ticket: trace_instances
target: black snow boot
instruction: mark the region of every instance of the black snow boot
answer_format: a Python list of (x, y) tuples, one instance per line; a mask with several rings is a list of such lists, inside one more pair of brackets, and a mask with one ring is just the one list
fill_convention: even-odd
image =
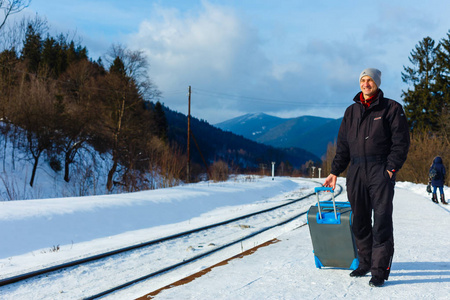
[(442, 204), (448, 205), (446, 204), (449, 204), (445, 201), (445, 197), (444, 194), (442, 194), (440, 195)]
[(384, 285), (385, 280), (382, 278), (375, 276), (373, 276), (369, 282), (369, 285), (372, 287), (380, 287)]
[(433, 193), (432, 196), (432, 201), (436, 203), (438, 203), (437, 196), (438, 195)]
[(350, 275), (352, 277), (362, 277), (366, 275), (366, 274), (370, 272), (370, 269), (368, 268), (362, 268), (358, 267), (358, 268), (351, 272)]

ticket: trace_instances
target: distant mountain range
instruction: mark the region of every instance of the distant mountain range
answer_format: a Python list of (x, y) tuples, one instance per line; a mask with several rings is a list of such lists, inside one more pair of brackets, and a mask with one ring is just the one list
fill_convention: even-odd
[(337, 138), (339, 128), (342, 118), (336, 119), (311, 116), (304, 116), (293, 118), (281, 118), (262, 113), (248, 114), (213, 125), (223, 130), (231, 132), (260, 143), (279, 148), (285, 148), (294, 147), (303, 149), (314, 154), (321, 158), (326, 152), (328, 143), (333, 143)]
[[(191, 116), (190, 126), (192, 139), (191, 154), (191, 160), (203, 166), (203, 158), (207, 164), (211, 164), (216, 161), (222, 160), (233, 166), (248, 170), (259, 168), (263, 164), (270, 165), (271, 162), (284, 163), (288, 162), (291, 166), (299, 170), (307, 161), (320, 162), (320, 158), (312, 153), (303, 149), (295, 147), (276, 147), (269, 145), (244, 137), (240, 134), (236, 134), (228, 130), (223, 130), (206, 122)], [(187, 116), (164, 107), (164, 111), (168, 124), (168, 135), (169, 141), (176, 143), (180, 148), (182, 153), (186, 153), (187, 135)]]

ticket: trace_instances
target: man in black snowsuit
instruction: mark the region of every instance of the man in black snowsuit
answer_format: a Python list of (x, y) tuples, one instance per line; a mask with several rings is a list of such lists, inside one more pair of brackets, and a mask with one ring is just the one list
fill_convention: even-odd
[[(331, 168), (331, 173), (324, 182), (324, 186), (335, 188), (337, 176), (345, 170), (350, 162), (346, 180), (348, 198), (352, 208), (353, 216), (352, 228), (358, 250), (359, 267), (349, 274), (353, 277), (363, 277), (370, 271), (372, 275), (369, 285), (377, 287), (382, 286), (389, 276), (394, 251), (393, 228), (392, 218), (394, 189), (396, 173), (400, 170), (407, 157), (410, 143), (409, 130), (404, 112), (401, 105), (395, 101), (384, 97), (383, 93), (379, 88), (381, 81), (381, 72), (373, 68), (367, 68), (360, 75), (360, 91), (352, 101), (356, 102), (347, 108), (339, 130), (336, 153)], [(372, 211), (374, 216), (372, 225)]]

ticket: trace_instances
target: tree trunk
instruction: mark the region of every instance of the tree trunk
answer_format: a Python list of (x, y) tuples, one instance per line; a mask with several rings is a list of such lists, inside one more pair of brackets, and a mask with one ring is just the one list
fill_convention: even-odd
[(35, 156), (34, 157), (34, 162), (31, 178), (30, 182), (30, 186), (33, 187), (35, 177), (38, 164), (39, 159), (41, 152), (40, 150), (39, 153)]
[(114, 158), (113, 161), (113, 165), (109, 172), (108, 171), (107, 183), (107, 187), (108, 191), (112, 191), (111, 190), (113, 186), (113, 176), (116, 171), (118, 163), (117, 160), (117, 158)]
[(67, 182), (69, 182), (69, 175), (70, 161), (70, 157), (69, 159), (70, 154), (67, 152), (66, 151), (65, 158), (65, 163), (64, 180)]
[(112, 191), (111, 190), (113, 186), (113, 176), (116, 171), (118, 163), (118, 154), (119, 136), (121, 132), (122, 123), (122, 119), (124, 114), (125, 104), (125, 98), (122, 98), (121, 108), (120, 108), (118, 120), (117, 127), (116, 131), (114, 135), (113, 154), (113, 165), (109, 172), (108, 171), (107, 186), (108, 191)]

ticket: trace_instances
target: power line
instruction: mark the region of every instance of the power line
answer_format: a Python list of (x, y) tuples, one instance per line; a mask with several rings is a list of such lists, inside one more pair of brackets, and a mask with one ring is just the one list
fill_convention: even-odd
[[(235, 95), (227, 93), (210, 91), (196, 88), (192, 93), (205, 96), (225, 97), (230, 99), (239, 100), (245, 100), (249, 102), (256, 102), (260, 103), (262, 102), (270, 104), (290, 104), (300, 106), (318, 106), (323, 107), (325, 104), (323, 103), (318, 103), (317, 101), (313, 102), (301, 102), (289, 100), (285, 100), (264, 98), (249, 96)], [(330, 102), (326, 103), (327, 107), (338, 107), (347, 106), (350, 104), (347, 102), (338, 103), (334, 102)]]

